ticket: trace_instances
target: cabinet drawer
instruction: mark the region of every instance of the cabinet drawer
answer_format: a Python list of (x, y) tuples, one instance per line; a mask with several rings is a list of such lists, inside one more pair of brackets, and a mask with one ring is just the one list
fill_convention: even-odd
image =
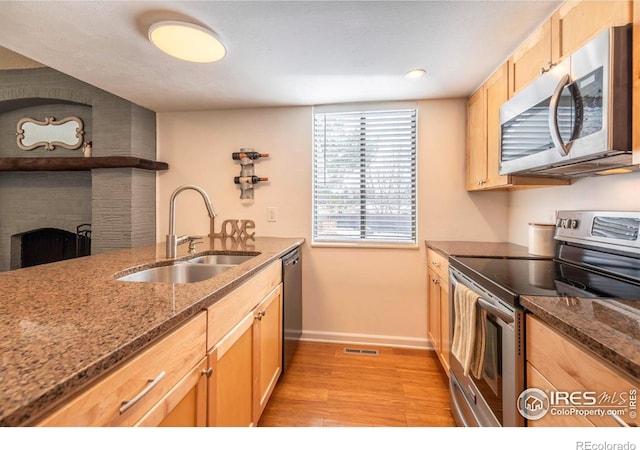
[[(526, 343), (527, 361), (534, 368), (557, 390), (568, 392), (594, 392), (596, 396), (607, 395), (611, 397), (609, 402), (598, 402), (597, 406), (601, 406), (605, 409), (622, 409), (627, 408), (627, 413), (618, 415), (619, 419), (632, 426), (640, 426), (640, 420), (636, 417), (632, 418), (629, 414), (630, 400), (630, 392), (635, 392), (637, 396), (640, 386), (639, 382), (618, 372), (610, 365), (602, 361), (596, 356), (590, 354), (580, 346), (534, 317), (528, 315), (526, 321)], [(619, 426), (620, 422), (611, 417), (588, 416), (588, 420), (598, 426)]]
[(268, 294), (282, 281), (282, 261), (278, 260), (207, 309), (208, 326), (207, 339), (207, 350), (211, 349), (224, 336), (232, 329)]
[(449, 268), (448, 257), (446, 257), (440, 253), (430, 248), (427, 248), (427, 260), (428, 268), (432, 269), (445, 283), (449, 281)]
[[(179, 382), (206, 354), (206, 314), (203, 312), (128, 362), (123, 366), (77, 396), (38, 424), (40, 426), (132, 426), (139, 420)], [(123, 411), (123, 407), (126, 402), (130, 402), (131, 406)], [(137, 396), (139, 401), (132, 402)]]

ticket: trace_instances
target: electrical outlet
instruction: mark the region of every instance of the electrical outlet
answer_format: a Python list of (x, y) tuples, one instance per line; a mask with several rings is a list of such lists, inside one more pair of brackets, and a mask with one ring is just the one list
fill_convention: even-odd
[(270, 222), (276, 222), (277, 220), (277, 208), (275, 207), (267, 207), (267, 221)]

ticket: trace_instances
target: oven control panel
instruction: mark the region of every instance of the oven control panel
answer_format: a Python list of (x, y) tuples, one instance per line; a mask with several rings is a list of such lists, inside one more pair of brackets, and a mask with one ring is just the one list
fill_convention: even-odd
[(580, 242), (603, 247), (622, 249), (636, 253), (640, 252), (640, 211), (598, 211), (573, 210), (569, 211), (559, 211), (556, 220), (555, 239), (561, 241)]

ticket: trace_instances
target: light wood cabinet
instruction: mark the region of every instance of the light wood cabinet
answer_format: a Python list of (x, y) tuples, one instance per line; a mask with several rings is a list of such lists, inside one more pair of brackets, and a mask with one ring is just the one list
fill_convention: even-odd
[[(630, 400), (633, 395), (637, 395), (640, 388), (640, 382), (629, 377), (567, 337), (531, 315), (526, 316), (527, 387), (541, 389), (546, 392), (560, 392), (577, 393), (578, 397), (572, 402), (562, 401), (552, 404), (549, 412), (541, 420), (529, 420), (528, 426), (623, 426), (623, 422), (630, 426), (640, 426), (640, 420), (632, 412)], [(570, 406), (583, 401), (580, 393), (588, 393), (597, 400), (597, 404), (592, 406), (625, 411), (620, 413), (617, 417), (591, 415), (584, 417), (574, 414), (560, 416), (550, 411), (554, 406)]]
[(616, 1), (612, 0), (598, 1), (566, 1), (561, 4), (551, 17), (552, 62), (556, 63), (562, 60), (578, 49), (601, 32), (610, 27), (625, 25), (631, 23), (633, 19), (633, 2), (629, 0)]
[[(39, 426), (132, 426), (138, 423), (152, 410), (156, 411), (149, 420), (160, 424), (164, 418), (159, 412), (170, 413), (173, 405), (181, 404), (181, 393), (187, 394), (192, 390), (187, 388), (200, 382), (200, 378), (193, 368), (197, 366), (205, 356), (206, 330), (206, 315), (202, 313), (147, 349), (91, 387), (81, 393), (38, 423)], [(187, 382), (180, 387), (186, 375), (193, 383)]]
[(256, 424), (279, 378), (282, 368), (282, 300), (281, 263), (278, 261), (232, 292), (208, 309), (209, 326), (208, 339), (208, 360), (213, 373), (209, 381), (208, 406), (208, 417), (207, 422), (209, 426), (251, 426)]
[(571, 180), (550, 179), (538, 177), (525, 177), (510, 175), (499, 175), (499, 169), (501, 142), (501, 135), (499, 111), (501, 105), (508, 100), (508, 78), (509, 68), (506, 62), (490, 76), (487, 80), (469, 99), (467, 105), (467, 178), (466, 187), (468, 191), (495, 189), (527, 188), (554, 185), (569, 185)]
[(257, 423), (275, 387), (282, 370), (282, 285), (278, 285), (258, 306), (254, 315), (253, 344), (254, 348), (253, 355), (253, 384), (254, 388), (253, 401), (253, 422)]
[(484, 87), (480, 87), (468, 100), (467, 105), (467, 142), (466, 165), (466, 189), (470, 191), (482, 188), (483, 183), (486, 183), (487, 151), (486, 128), (486, 108), (485, 91)]
[(617, 1), (610, 0), (604, 1), (564, 1), (545, 22), (532, 33), (527, 38), (513, 53), (509, 59), (510, 83), (510, 95), (514, 94), (538, 78), (543, 72), (548, 70), (609, 27), (624, 25), (632, 22), (633, 14), (633, 2), (629, 0)]
[(447, 375), (449, 375), (449, 351), (450, 343), (449, 332), (450, 328), (448, 274), (448, 259), (432, 249), (427, 249), (428, 279), (428, 291), (427, 306), (428, 319), (427, 328), (428, 336), (439, 359)]
[(253, 329), (254, 315), (250, 313), (226, 336), (218, 344), (208, 355), (210, 367), (214, 370), (209, 382), (208, 415), (208, 426), (229, 427), (244, 427), (253, 425), (253, 340)]
[(542, 70), (546, 70), (552, 63), (552, 37), (551, 32), (552, 20), (549, 18), (520, 44), (509, 59), (509, 89), (510, 97), (515, 93), (528, 85), (540, 76)]

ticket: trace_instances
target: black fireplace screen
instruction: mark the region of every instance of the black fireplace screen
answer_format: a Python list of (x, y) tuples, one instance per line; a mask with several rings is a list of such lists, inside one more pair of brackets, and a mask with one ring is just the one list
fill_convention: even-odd
[(28, 231), (11, 236), (11, 254), (10, 269), (15, 269), (84, 256), (91, 255), (91, 224), (81, 224), (76, 229), (76, 233), (56, 228), (42, 228)]

